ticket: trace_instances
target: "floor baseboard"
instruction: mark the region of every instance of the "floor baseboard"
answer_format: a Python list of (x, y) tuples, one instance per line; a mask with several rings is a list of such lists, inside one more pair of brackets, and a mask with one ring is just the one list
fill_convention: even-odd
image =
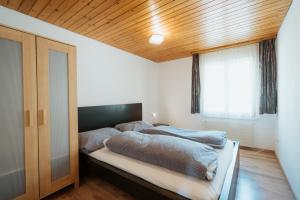
[(275, 151), (273, 150), (259, 148), (253, 147), (244, 146), (240, 146), (240, 149), (254, 151), (262, 151), (268, 153), (275, 154)]

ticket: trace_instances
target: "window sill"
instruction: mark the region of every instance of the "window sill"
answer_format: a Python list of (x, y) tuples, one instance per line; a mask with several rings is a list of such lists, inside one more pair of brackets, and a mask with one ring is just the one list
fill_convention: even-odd
[(257, 121), (260, 117), (260, 116), (252, 118), (248, 118), (244, 117), (245, 118), (240, 117), (242, 118), (236, 117), (232, 117), (212, 116), (201, 115), (202, 119), (205, 121), (213, 121), (220, 120), (227, 121), (225, 120), (232, 121)]
[(250, 122), (254, 122), (258, 121), (263, 118), (266, 117), (273, 117), (277, 118), (277, 114), (268, 114), (258, 115), (252, 118), (248, 118), (244, 117), (245, 118), (231, 117), (225, 117), (219, 116), (221, 117), (215, 116), (209, 116), (201, 114), (201, 117), (203, 121), (219, 121), (217, 120), (222, 121), (242, 121), (246, 122), (246, 121)]

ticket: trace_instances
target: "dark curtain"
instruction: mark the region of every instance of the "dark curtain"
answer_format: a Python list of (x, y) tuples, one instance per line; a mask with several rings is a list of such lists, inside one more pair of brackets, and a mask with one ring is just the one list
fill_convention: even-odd
[(259, 65), (261, 78), (261, 82), (260, 105), (260, 114), (265, 114), (263, 113), (272, 114), (276, 114), (277, 112), (277, 67), (276, 58), (275, 43), (275, 39), (271, 39), (269, 40), (265, 40), (260, 42), (259, 45)]
[(191, 113), (200, 113), (200, 81), (199, 64), (199, 54), (193, 54), (192, 72), (192, 83), (191, 100)]

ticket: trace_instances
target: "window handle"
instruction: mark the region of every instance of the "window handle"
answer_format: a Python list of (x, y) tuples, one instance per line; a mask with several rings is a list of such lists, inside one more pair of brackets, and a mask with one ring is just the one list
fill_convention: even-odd
[(33, 127), (33, 116), (31, 111), (30, 110), (26, 110), (28, 111), (25, 111), (25, 118), (26, 122), (25, 123), (25, 127)]
[(42, 125), (47, 125), (47, 110), (43, 109), (39, 111), (39, 124)]

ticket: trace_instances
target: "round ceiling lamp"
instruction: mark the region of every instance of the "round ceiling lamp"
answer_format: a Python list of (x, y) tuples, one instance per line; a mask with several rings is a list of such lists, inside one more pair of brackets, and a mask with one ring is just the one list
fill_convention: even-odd
[(149, 43), (157, 45), (161, 44), (164, 40), (164, 37), (162, 35), (158, 34), (153, 34), (149, 39)]

